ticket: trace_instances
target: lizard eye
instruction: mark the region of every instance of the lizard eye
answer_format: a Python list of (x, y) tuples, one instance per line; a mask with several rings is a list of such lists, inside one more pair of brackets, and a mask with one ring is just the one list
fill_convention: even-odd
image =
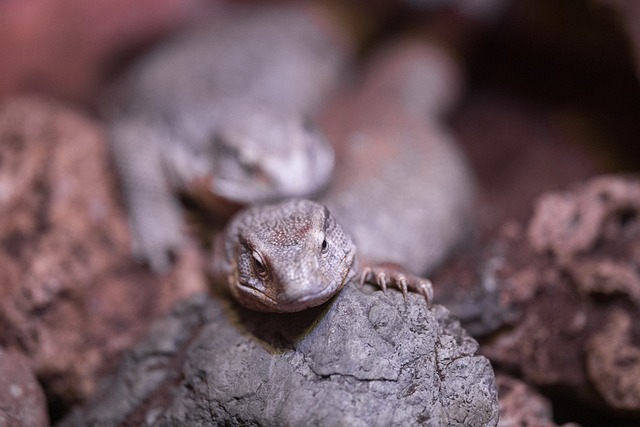
[(333, 219), (330, 214), (328, 209), (324, 206), (324, 230), (320, 237), (320, 246), (322, 254), (326, 254), (328, 250), (328, 242), (326, 236), (327, 230), (331, 229)]
[(265, 263), (260, 253), (254, 250), (252, 253), (252, 264), (254, 272), (262, 279), (266, 278), (268, 271)]
[(326, 239), (327, 238), (323, 238), (321, 245), (321, 253), (326, 253), (328, 249), (328, 243)]

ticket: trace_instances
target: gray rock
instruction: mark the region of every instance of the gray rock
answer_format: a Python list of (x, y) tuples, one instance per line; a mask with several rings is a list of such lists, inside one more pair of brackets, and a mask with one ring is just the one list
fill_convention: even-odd
[(196, 296), (182, 304), (156, 325), (146, 340), (127, 355), (120, 369), (92, 403), (77, 410), (63, 422), (62, 426), (173, 425), (205, 426), (210, 425), (306, 425), (390, 426), (397, 425), (457, 426), (496, 426), (498, 419), (498, 403), (494, 375), (487, 358), (477, 355), (478, 346), (442, 306), (434, 306), (429, 311), (420, 296), (409, 295), (405, 304), (400, 293), (391, 290), (386, 293), (349, 284), (334, 300), (323, 306), (293, 314), (263, 314), (246, 311), (223, 297)]

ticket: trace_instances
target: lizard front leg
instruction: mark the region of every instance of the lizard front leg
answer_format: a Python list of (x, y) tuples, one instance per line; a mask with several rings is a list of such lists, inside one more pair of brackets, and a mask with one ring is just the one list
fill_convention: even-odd
[(110, 138), (111, 147), (121, 180), (122, 187), (127, 205), (132, 236), (132, 249), (135, 257), (149, 263), (152, 269), (158, 273), (168, 272), (172, 265), (172, 258), (182, 243), (182, 216), (178, 202), (172, 193), (164, 170), (162, 148), (165, 144), (160, 141), (169, 132), (163, 132), (157, 129), (163, 129), (161, 124), (138, 117), (126, 119), (122, 118), (111, 125)]
[(433, 286), (430, 280), (406, 273), (402, 267), (392, 264), (376, 264), (374, 265), (367, 265), (362, 268), (360, 275), (360, 285), (367, 283), (379, 286), (384, 292), (389, 285), (395, 285), (402, 293), (405, 299), (409, 291), (421, 294), (430, 308), (433, 298)]

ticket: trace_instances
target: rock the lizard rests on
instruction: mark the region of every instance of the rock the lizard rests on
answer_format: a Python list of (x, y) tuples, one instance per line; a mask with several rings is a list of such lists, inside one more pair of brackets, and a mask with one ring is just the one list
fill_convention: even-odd
[(461, 73), (453, 59), (437, 45), (418, 40), (404, 40), (384, 48), (369, 63), (359, 87), (328, 105), (319, 123), (336, 151), (336, 166), (332, 183), (319, 202), (327, 206), (338, 221), (353, 238), (363, 259), (372, 264), (391, 263), (401, 265), (410, 273), (416, 275), (428, 274), (466, 234), (473, 200), (474, 182), (466, 160), (440, 118), (451, 106), (461, 90)]
[(209, 189), (214, 195), (243, 204), (288, 197), (302, 197), (311, 195), (324, 187), (331, 176), (334, 160), (331, 148), (317, 130), (307, 123), (336, 82), (347, 57), (349, 48), (320, 8), (305, 5), (279, 5), (265, 6), (235, 6), (160, 45), (131, 68), (114, 88), (105, 103), (113, 154), (120, 173), (134, 238), (134, 253), (149, 262), (155, 271), (165, 271), (170, 265), (170, 255), (182, 242), (182, 217), (175, 193), (184, 189), (192, 180), (212, 176)]
[(251, 312), (232, 306), (224, 299), (198, 294), (178, 304), (171, 313), (154, 324), (148, 336), (132, 349), (92, 402), (75, 409), (57, 426), (64, 427), (98, 426), (103, 427), (151, 425), (159, 427), (180, 426), (365, 426), (375, 427), (406, 426), (442, 427), (497, 426), (499, 408), (493, 371), (488, 360), (478, 354), (478, 345), (443, 306), (435, 305), (429, 310), (418, 296), (410, 295), (404, 303), (398, 292), (389, 292), (386, 298), (348, 286), (332, 302), (331, 308), (273, 315)]
[(312, 201), (302, 199), (282, 202), (277, 204), (253, 206), (237, 214), (226, 227), (225, 232), (216, 237), (212, 267), (212, 274), (214, 282), (226, 284), (233, 297), (244, 306), (257, 311), (278, 312), (294, 312), (319, 305), (327, 301), (359, 275), (361, 284), (365, 282), (376, 284), (385, 290), (388, 284), (395, 285), (406, 295), (408, 290), (422, 294), (429, 305), (433, 296), (432, 284), (427, 280), (403, 273), (400, 269), (392, 269), (381, 266), (366, 266), (360, 272), (356, 258), (356, 247), (349, 236), (336, 221), (326, 207)]

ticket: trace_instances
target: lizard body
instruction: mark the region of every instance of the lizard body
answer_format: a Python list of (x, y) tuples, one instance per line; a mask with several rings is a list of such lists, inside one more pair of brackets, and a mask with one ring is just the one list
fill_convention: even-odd
[[(333, 183), (317, 203), (307, 200), (295, 200), (272, 205), (253, 206), (237, 215), (215, 241), (212, 268), (214, 281), (226, 284), (234, 297), (243, 305), (254, 310), (282, 312), (297, 311), (324, 303), (354, 277), (380, 286), (395, 285), (405, 293), (409, 290), (421, 293), (429, 303), (433, 293), (430, 281), (417, 277), (438, 263), (462, 235), (471, 200), (472, 180), (463, 158), (446, 132), (437, 124), (434, 116), (441, 114), (457, 91), (450, 64), (442, 52), (423, 46), (408, 45), (390, 51), (374, 62), (361, 87), (345, 101), (329, 105), (327, 121), (334, 127), (326, 132), (337, 150), (337, 166)], [(356, 245), (362, 264), (355, 261)]]
[(464, 236), (471, 211), (474, 190), (473, 179), (465, 158), (440, 118), (453, 104), (461, 90), (461, 74), (452, 58), (436, 45), (422, 41), (404, 40), (383, 50), (372, 60), (363, 77), (361, 85), (351, 94), (329, 105), (321, 122), (324, 131), (336, 151), (336, 166), (332, 183), (319, 202), (326, 205), (355, 240), (360, 256), (371, 264), (391, 262), (402, 266), (412, 274), (423, 275), (439, 264), (455, 244)]
[(331, 175), (334, 159), (332, 149), (322, 136), (308, 121), (336, 80), (346, 57), (346, 52), (316, 19), (321, 11), (298, 5), (236, 7), (163, 43), (130, 69), (112, 92), (107, 108), (110, 138), (115, 161), (120, 173), (134, 238), (134, 253), (147, 260), (156, 271), (166, 270), (170, 264), (170, 254), (181, 242), (182, 219), (175, 192), (184, 190), (191, 181), (210, 176), (209, 189), (213, 195), (243, 204), (288, 197), (309, 196), (325, 186)]

